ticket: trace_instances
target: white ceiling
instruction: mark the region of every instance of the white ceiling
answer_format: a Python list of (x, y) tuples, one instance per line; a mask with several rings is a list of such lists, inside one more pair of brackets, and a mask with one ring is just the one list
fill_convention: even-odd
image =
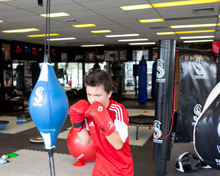
[[(130, 11), (123, 11), (120, 6), (134, 5), (176, 1), (178, 0), (51, 0), (51, 13), (60, 12), (65, 12), (71, 15), (67, 17), (51, 18), (51, 33), (60, 33), (60, 38), (67, 37), (75, 37), (77, 40), (65, 41), (51, 41), (51, 45), (56, 46), (78, 46), (84, 44), (94, 44), (117, 45), (126, 45), (129, 43), (119, 42), (117, 40), (123, 38), (106, 38), (105, 35), (109, 35), (138, 33), (140, 36), (134, 38), (148, 38), (150, 43), (151, 41), (157, 42), (162, 39), (176, 39), (178, 43), (183, 43), (179, 36), (206, 35), (215, 35), (214, 41), (220, 40), (220, 27), (193, 28), (183, 29), (175, 29), (167, 28), (171, 25), (197, 24), (212, 23), (219, 23), (219, 12), (220, 2), (197, 5), (191, 5), (172, 7), (154, 8), (142, 10)], [(28, 38), (27, 35), (34, 34), (41, 34), (45, 33), (45, 25), (46, 19), (39, 14), (46, 13), (46, 0), (43, 0), (44, 6), (38, 6), (37, 0), (11, 0), (13, 1), (3, 2), (0, 3), (0, 19), (5, 22), (0, 23), (0, 39), (9, 40), (15, 40), (40, 44), (44, 44), (44, 38)], [(196, 34), (189, 34), (158, 36), (155, 32), (171, 32), (187, 30), (209, 30), (211, 29), (217, 30), (216, 32)], [(20, 34), (6, 34), (1, 32), (4, 30), (21, 29), (24, 28), (36, 28), (41, 30), (39, 31)], [(148, 23), (141, 24), (138, 20), (143, 19), (152, 19), (155, 18), (162, 18), (166, 20), (164, 22)], [(81, 24), (85, 23), (92, 23), (96, 24), (96, 27), (88, 28), (75, 28), (71, 25)], [(206, 8), (210, 7), (215, 10), (211, 12), (194, 13), (192, 9), (199, 8)], [(94, 30), (102, 30), (107, 28), (113, 32), (104, 34), (94, 34), (89, 31)], [(74, 19), (76, 21), (66, 22), (66, 20)]]

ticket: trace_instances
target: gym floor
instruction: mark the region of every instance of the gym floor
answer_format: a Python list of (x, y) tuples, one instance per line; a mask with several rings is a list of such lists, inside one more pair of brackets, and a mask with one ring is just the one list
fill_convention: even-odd
[[(13, 133), (3, 133), (3, 130), (0, 131), (0, 156), (9, 154), (13, 152), (21, 154), (17, 158), (18, 163), (14, 162), (12, 158), (8, 158), (9, 162), (5, 164), (0, 164), (0, 175), (14, 176), (22, 175), (20, 176), (29, 175), (49, 175), (49, 164), (41, 167), (39, 166), (43, 159), (41, 156), (42, 152), (46, 152), (43, 143), (32, 143), (29, 139), (40, 135), (36, 127), (31, 127), (19, 132)], [(153, 140), (152, 136), (142, 145), (131, 145), (131, 150), (134, 162), (135, 176), (152, 176), (156, 175), (155, 166), (156, 166), (156, 162), (153, 157)], [(171, 150), (171, 157), (170, 161), (167, 161), (167, 165), (166, 169), (167, 175), (172, 176), (186, 175), (193, 176), (216, 176), (220, 174), (219, 170), (211, 169), (207, 169), (201, 168), (198, 170), (191, 173), (182, 173), (175, 170), (175, 161), (178, 156), (184, 152), (188, 152), (195, 153), (193, 147), (192, 143), (174, 143), (174, 144)], [(121, 103), (128, 109), (133, 113), (136, 112), (139, 114), (140, 110), (152, 112), (150, 111), (155, 109), (155, 101), (148, 101), (146, 105), (139, 105), (137, 100), (129, 100), (123, 100)], [(66, 143), (66, 139), (58, 138), (54, 152), (56, 154), (62, 154), (69, 158), (73, 158), (70, 154), (67, 147)], [(91, 175), (92, 164), (88, 164), (87, 167), (80, 167), (77, 172), (73, 171), (68, 174), (70, 175), (84, 175)], [(12, 112), (8, 112), (0, 113), (0, 121), (2, 117), (8, 116), (16, 118), (18, 116), (25, 113), (28, 113), (28, 108), (26, 108), (26, 111)], [(65, 166), (62, 166), (63, 170), (62, 174), (57, 173), (57, 175), (68, 175), (67, 172), (74, 168), (72, 165), (73, 163), (69, 166), (65, 162)], [(67, 128), (71, 126), (70, 120), (68, 115), (61, 132), (64, 132)], [(58, 164), (56, 162), (63, 157), (61, 155), (55, 156), (55, 167), (56, 171), (59, 170)], [(31, 165), (24, 157), (29, 157), (33, 159), (36, 164)], [(74, 100), (70, 102), (70, 106), (71, 105), (78, 100)], [(26, 155), (21, 155), (26, 152), (27, 153), (29, 152), (28, 156)], [(13, 171), (18, 168), (20, 168), (20, 170)], [(36, 163), (39, 164), (37, 168)], [(147, 127), (140, 127), (143, 128), (149, 128)], [(69, 169), (65, 169), (66, 166)], [(27, 172), (23, 172), (24, 169)], [(81, 172), (85, 174), (81, 174)]]

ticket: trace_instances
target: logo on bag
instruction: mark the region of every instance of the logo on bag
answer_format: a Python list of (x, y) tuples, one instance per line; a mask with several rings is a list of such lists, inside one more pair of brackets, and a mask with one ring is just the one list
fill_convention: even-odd
[(218, 166), (220, 166), (220, 160), (219, 159), (215, 159), (217, 167)]
[(159, 139), (162, 135), (162, 131), (160, 129), (161, 122), (157, 120), (155, 120), (154, 123), (154, 137), (153, 142), (156, 143), (160, 143), (161, 145), (162, 141), (163, 140)]
[(164, 65), (164, 61), (162, 59), (158, 59), (157, 62), (157, 75), (156, 73), (157, 78), (156, 81), (159, 82), (165, 82), (165, 79), (163, 78), (165, 74)]
[(40, 107), (43, 105), (39, 103), (42, 102), (43, 98), (43, 94), (42, 96), (44, 88), (43, 87), (39, 87), (35, 90), (35, 95), (37, 96), (34, 97), (34, 101), (33, 105), (36, 106)]
[(198, 118), (200, 115), (202, 111), (202, 105), (200, 104), (196, 104), (194, 107), (194, 111), (193, 109), (195, 116), (194, 114), (193, 119), (195, 121), (192, 122), (192, 126), (194, 126), (196, 122), (198, 119)]
[(196, 69), (195, 70), (196, 72), (195, 79), (205, 79), (204, 74), (203, 59), (201, 57), (197, 57), (199, 58), (196, 58), (196, 62), (195, 63)]
[(102, 106), (98, 106), (97, 110), (98, 112), (102, 112), (103, 111), (103, 107)]

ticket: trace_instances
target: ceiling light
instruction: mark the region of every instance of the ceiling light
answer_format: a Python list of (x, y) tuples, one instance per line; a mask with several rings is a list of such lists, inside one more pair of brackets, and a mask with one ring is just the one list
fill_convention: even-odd
[(189, 36), (187, 37), (180, 37), (180, 39), (199, 39), (210, 38), (214, 38), (214, 36)]
[(213, 40), (190, 40), (188, 41), (183, 41), (183, 43), (192, 43), (205, 42), (213, 42)]
[(144, 23), (148, 23), (157, 22), (161, 22), (165, 20), (163, 19), (142, 19), (144, 20), (139, 20), (139, 22)]
[(121, 9), (126, 11), (131, 10), (135, 10), (146, 9), (151, 8), (153, 7), (149, 4), (140, 4), (142, 5), (138, 5), (126, 6), (122, 6), (120, 7)]
[(113, 31), (110, 30), (94, 30), (96, 31), (91, 31), (91, 33), (108, 33)]
[(78, 28), (89, 27), (93, 27), (97, 25), (94, 24), (82, 24), (78, 25), (73, 25), (73, 27)]
[(0, 0), (0, 2), (5, 2), (10, 1), (12, 0)]
[(20, 29), (10, 30), (1, 31), (4, 33), (24, 33), (28, 32), (39, 31), (39, 29), (33, 28), (28, 28), (24, 29)]
[(129, 45), (153, 45), (157, 43), (154, 42), (147, 42), (143, 43), (129, 43)]
[[(64, 41), (64, 40), (75, 40), (76, 38), (73, 37), (68, 37), (68, 38), (51, 38), (51, 39), (49, 39), (49, 41)], [(47, 40), (48, 40), (48, 39)]]
[(204, 33), (211, 32), (215, 32), (215, 30), (199, 30), (197, 31), (185, 31), (171, 32), (158, 32), (155, 34), (160, 35), (167, 35), (180, 34), (195, 33)]
[[(45, 34), (38, 34), (36, 35), (27, 35), (27, 37), (45, 37)], [(55, 33), (51, 33), (50, 36), (59, 36), (60, 34)], [(48, 34), (47, 35), (48, 37)]]
[(57, 13), (44, 14), (40, 14), (40, 16), (45, 17), (49, 17), (49, 14), (51, 18), (56, 17), (60, 17), (69, 16), (71, 15), (64, 12), (59, 12)]
[(169, 27), (171, 28), (188, 28), (201, 27), (212, 27), (218, 25), (216, 23), (212, 23), (210, 24), (198, 24), (184, 25), (175, 25)]
[(1, 19), (0, 22), (3, 22)]
[(122, 42), (135, 41), (147, 41), (149, 39), (144, 38), (142, 39), (127, 39), (119, 40), (117, 41)]
[(176, 34), (180, 34), (191, 33), (204, 33), (211, 32), (215, 32), (215, 30), (201, 30), (197, 31), (180, 31), (176, 32)]
[(220, 0), (190, 0), (186, 1), (176, 1), (172, 2), (156, 3), (151, 5), (155, 8), (165, 7), (180, 6), (188, 5), (201, 4), (211, 3), (220, 2)]
[(121, 34), (117, 35), (107, 35), (104, 37), (110, 37), (108, 38), (115, 37), (126, 37), (137, 36), (141, 36), (138, 34)]
[(155, 34), (159, 35), (172, 35), (176, 33), (174, 32), (159, 32)]
[(81, 45), (81, 47), (91, 47), (104, 46), (104, 44), (96, 44), (92, 45)]

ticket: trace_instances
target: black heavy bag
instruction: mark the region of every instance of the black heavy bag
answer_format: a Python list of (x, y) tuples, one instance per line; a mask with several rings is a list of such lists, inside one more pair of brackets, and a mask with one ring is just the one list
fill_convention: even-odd
[(157, 86), (156, 84), (157, 89), (156, 102), (155, 114), (154, 129), (154, 158), (157, 162), (156, 163), (156, 176), (165, 174), (166, 165), (166, 161), (170, 159), (171, 149), (170, 145), (171, 141), (171, 135), (168, 135), (171, 129), (172, 116), (173, 112), (173, 97), (175, 78), (175, 54), (176, 40), (161, 40), (160, 43), (160, 56), (157, 62), (157, 73), (156, 77)]
[(138, 100), (139, 104), (146, 104), (147, 102), (147, 64), (143, 56), (142, 59), (139, 63), (138, 70), (138, 77), (139, 75), (138, 84)]
[(175, 137), (178, 142), (193, 142), (193, 132), (194, 126), (197, 120), (201, 113), (206, 100), (211, 91), (216, 84), (216, 64), (214, 56), (212, 53), (206, 51), (187, 49), (178, 49), (180, 58), (180, 81), (179, 94), (178, 115), (176, 127), (176, 133)]
[(194, 127), (193, 139), (195, 151), (196, 151), (198, 155), (204, 162), (213, 167), (220, 170), (220, 83), (218, 83), (211, 92), (208, 97), (205, 103), (204, 108), (196, 123)]

